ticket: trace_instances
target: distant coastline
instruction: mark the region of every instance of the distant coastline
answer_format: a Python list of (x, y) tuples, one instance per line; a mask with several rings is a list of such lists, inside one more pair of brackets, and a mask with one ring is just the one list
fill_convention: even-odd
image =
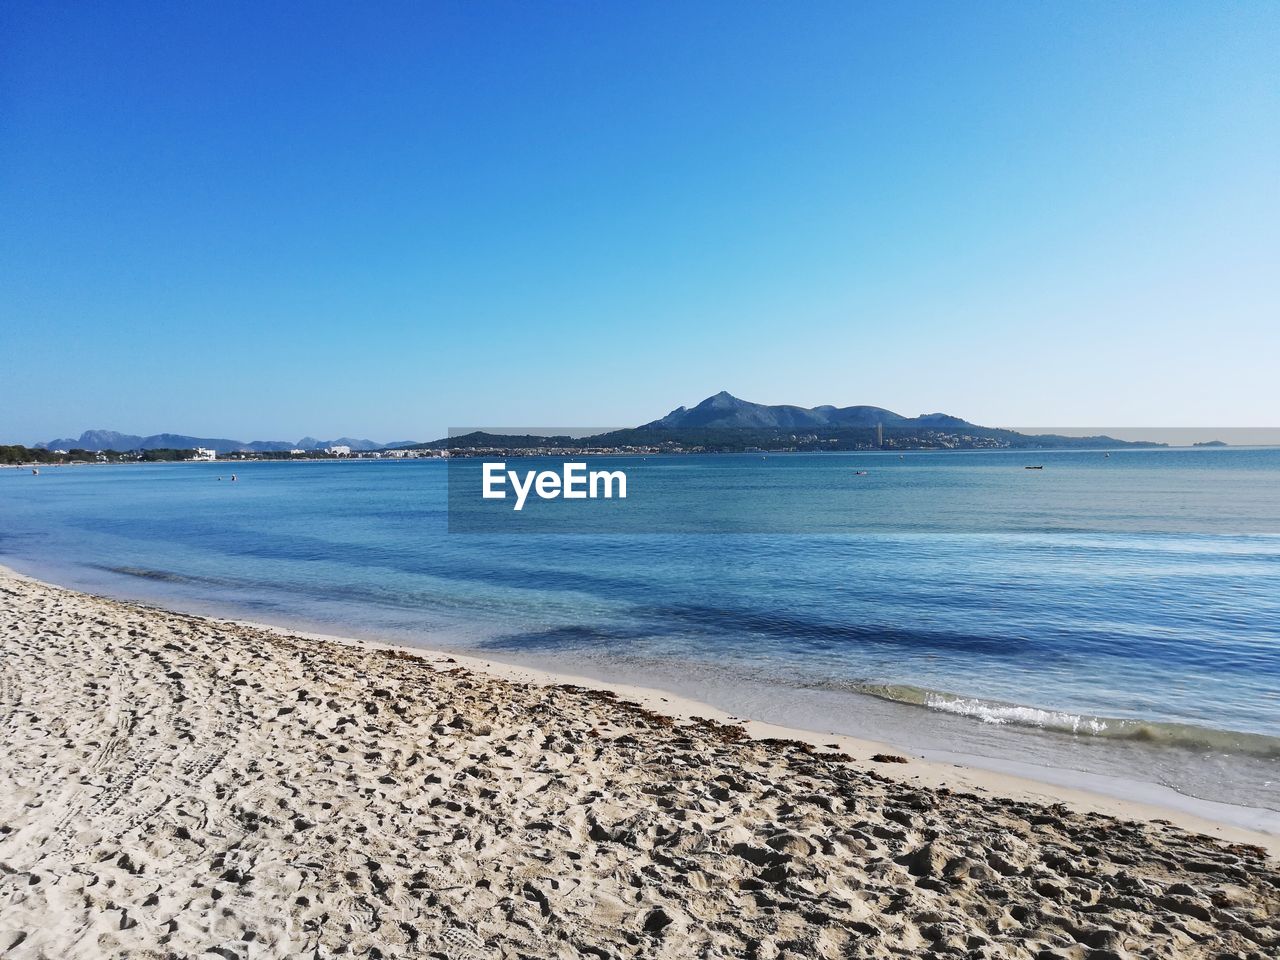
[(1268, 436), (1280, 445), (1280, 431), (1246, 428), (1225, 431), (1238, 438), (1232, 445), (1218, 437), (1197, 442), (1185, 436), (1174, 442), (1154, 436), (1163, 430), (1152, 428), (1116, 428), (1125, 438), (1095, 430), (986, 427), (942, 412), (909, 417), (872, 405), (803, 407), (752, 403), (722, 391), (689, 408), (683, 406), (641, 426), (599, 431), (481, 428), (451, 431), (447, 437), (425, 442), (399, 441), (388, 443), (349, 437), (323, 441), (307, 436), (296, 441), (245, 441), (167, 433), (144, 436), (104, 430), (87, 430), (79, 436), (26, 445), (0, 446), (0, 463), (104, 462), (167, 461), (209, 459), (254, 460), (407, 459), (443, 457), (598, 456), (722, 453), (747, 453), (984, 450), (1103, 450), (1266, 445)]
[(1077, 449), (1088, 446), (1139, 447), (1166, 446), (1154, 441), (1125, 441), (1106, 436), (1077, 437), (1054, 434), (1028, 434), (1009, 429), (985, 427), (948, 414), (936, 413), (907, 417), (884, 408), (869, 405), (804, 407), (752, 403), (721, 391), (691, 408), (679, 407), (663, 417), (638, 426), (576, 436), (566, 434), (544, 435), (506, 430), (451, 431), (448, 437), (426, 442), (402, 441), (387, 443), (347, 437), (325, 442), (308, 436), (296, 441), (244, 441), (166, 433), (143, 436), (104, 430), (87, 430), (77, 438), (63, 438), (27, 445), (0, 446), (0, 462), (53, 462), (46, 457), (86, 460), (199, 460), (201, 450), (219, 455), (252, 454), (259, 458), (303, 459), (377, 453), (394, 456), (485, 455), (492, 453), (515, 455), (536, 448), (563, 453), (592, 453), (813, 452), (828, 450)]
[[(1069, 447), (936, 447), (886, 448), (864, 447), (840, 448), (721, 448), (698, 446), (560, 446), (545, 444), (522, 446), (489, 445), (446, 448), (403, 448), (362, 451), (339, 455), (316, 451), (301, 453), (234, 451), (214, 458), (194, 456), (195, 451), (172, 451), (179, 456), (148, 456), (156, 451), (101, 451), (84, 458), (31, 448), (20, 448), (24, 453), (6, 459), (3, 452), (14, 447), (0, 447), (0, 469), (38, 469), (48, 467), (114, 466), (168, 463), (239, 464), (248, 463), (331, 463), (500, 458), (550, 458), (679, 456), (684, 457), (750, 455), (866, 454), (951, 453), (1112, 453), (1126, 449), (1156, 451), (1239, 451), (1275, 448), (1275, 444), (1234, 445), (1221, 442), (1185, 444), (1131, 444), (1120, 447), (1108, 443), (1086, 444)], [(549, 438), (527, 438), (545, 441)]]

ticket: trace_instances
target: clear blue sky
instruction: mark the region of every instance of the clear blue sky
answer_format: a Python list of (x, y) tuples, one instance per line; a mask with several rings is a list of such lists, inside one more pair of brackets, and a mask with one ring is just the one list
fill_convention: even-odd
[(1248, 3), (410, 3), (4, 4), (0, 11), (0, 441), (36, 441), (92, 428), (275, 439), (352, 434), (383, 440), (437, 437), (450, 426), (635, 424), (722, 389), (759, 402), (881, 404), (909, 415), (940, 410), (998, 425), (1278, 425), (1280, 403), (1280, 3)]

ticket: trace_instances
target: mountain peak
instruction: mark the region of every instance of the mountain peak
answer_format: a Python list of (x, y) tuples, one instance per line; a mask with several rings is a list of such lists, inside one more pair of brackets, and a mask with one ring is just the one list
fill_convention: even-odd
[(692, 409), (699, 410), (713, 409), (718, 410), (730, 410), (737, 409), (745, 405), (750, 405), (729, 393), (722, 390), (699, 403)]
[(810, 429), (840, 427), (915, 426), (957, 426), (966, 424), (962, 419), (943, 414), (931, 414), (914, 420), (883, 408), (865, 405), (838, 407), (829, 404), (808, 408), (791, 405), (765, 405), (743, 400), (723, 390), (691, 408), (679, 407), (664, 417), (644, 426), (652, 428), (705, 428)]

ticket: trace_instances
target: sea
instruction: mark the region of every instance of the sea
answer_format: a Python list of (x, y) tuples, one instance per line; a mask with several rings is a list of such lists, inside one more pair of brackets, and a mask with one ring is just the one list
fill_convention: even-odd
[[(96, 593), (314, 632), (385, 640), (665, 690), (713, 704), (737, 716), (884, 741), (907, 752), (1163, 804), (1226, 822), (1280, 832), (1280, 448), (1050, 450), (590, 457), (590, 468), (625, 471), (627, 499), (536, 501), (479, 525), (458, 522), (479, 467), (435, 460), (133, 464), (0, 469), (0, 563), (43, 579)], [(559, 469), (561, 461), (517, 457), (510, 469)], [(567, 524), (538, 527), (552, 512)]]

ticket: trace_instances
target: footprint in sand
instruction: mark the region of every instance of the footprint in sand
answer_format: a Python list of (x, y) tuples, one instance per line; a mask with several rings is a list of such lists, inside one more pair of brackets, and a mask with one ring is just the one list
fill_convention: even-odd
[(448, 927), (440, 936), (442, 951), (450, 960), (484, 960), (489, 955), (485, 950), (484, 942), (472, 932), (459, 927)]
[(17, 713), (23, 702), (23, 685), (15, 670), (6, 663), (0, 663), (0, 731), (5, 731), (17, 724)]

